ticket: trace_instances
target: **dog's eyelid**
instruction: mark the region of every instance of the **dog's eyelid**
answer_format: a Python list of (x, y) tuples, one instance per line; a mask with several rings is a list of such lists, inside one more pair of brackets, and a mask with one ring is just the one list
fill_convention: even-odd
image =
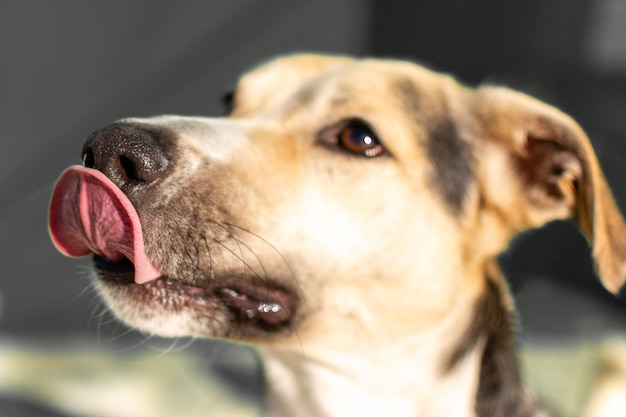
[(371, 158), (387, 154), (389, 153), (378, 138), (378, 136), (370, 124), (359, 118), (348, 118), (323, 129), (318, 136), (318, 141), (325, 145), (354, 155)]

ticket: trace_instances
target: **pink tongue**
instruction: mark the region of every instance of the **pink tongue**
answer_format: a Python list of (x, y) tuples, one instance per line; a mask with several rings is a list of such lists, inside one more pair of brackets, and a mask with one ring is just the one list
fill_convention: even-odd
[(73, 165), (61, 174), (53, 193), (49, 217), (49, 228), (52, 239), (58, 250), (67, 256), (78, 257), (94, 253), (112, 261), (127, 259), (133, 263), (135, 271), (135, 283), (142, 284), (158, 278), (162, 274), (149, 259), (145, 253), (141, 225), (136, 211), (129, 200), (111, 180), (98, 170)]

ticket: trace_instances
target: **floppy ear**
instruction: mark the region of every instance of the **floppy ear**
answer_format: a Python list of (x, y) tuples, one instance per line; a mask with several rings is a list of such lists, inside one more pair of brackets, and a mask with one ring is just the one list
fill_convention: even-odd
[[(484, 87), (477, 90), (475, 108), (480, 120), (486, 138), (503, 143), (510, 150), (514, 174), (519, 180), (524, 198), (535, 218), (543, 217), (542, 222), (562, 217), (575, 216), (580, 228), (593, 247), (593, 256), (597, 271), (603, 285), (613, 293), (617, 293), (626, 280), (626, 227), (602, 172), (595, 154), (587, 137), (580, 127), (569, 117), (554, 108), (520, 93), (497, 87)], [(528, 226), (539, 226), (530, 221)]]

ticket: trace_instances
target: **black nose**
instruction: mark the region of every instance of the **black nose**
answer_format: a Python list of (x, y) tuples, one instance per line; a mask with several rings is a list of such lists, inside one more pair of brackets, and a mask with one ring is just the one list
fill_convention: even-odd
[(135, 188), (150, 185), (165, 175), (171, 158), (167, 151), (168, 147), (163, 133), (151, 128), (127, 123), (116, 123), (91, 134), (84, 143), (82, 151), (83, 164), (87, 167), (99, 170), (109, 177), (117, 186), (126, 191), (130, 188)]

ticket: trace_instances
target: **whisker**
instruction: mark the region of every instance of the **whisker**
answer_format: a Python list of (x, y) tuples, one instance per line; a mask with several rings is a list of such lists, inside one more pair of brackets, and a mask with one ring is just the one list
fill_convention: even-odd
[[(185, 245), (183, 250), (186, 257), (190, 261), (189, 263), (191, 266), (190, 271), (191, 277), (185, 277), (185, 278), (193, 281), (194, 276), (196, 275), (197, 271), (200, 271), (200, 248), (195, 244), (191, 245)], [(196, 242), (194, 235), (193, 237), (191, 228), (187, 233), (186, 242)], [(194, 253), (191, 253), (193, 249)]]
[(89, 317), (89, 324), (93, 320), (99, 320), (95, 325), (99, 326), (103, 324), (108, 324), (108, 322), (103, 322), (103, 317), (110, 313), (110, 309), (104, 301), (98, 297), (94, 297), (94, 298), (90, 304), (90, 307), (93, 307), (91, 315)]
[(213, 261), (212, 257), (211, 250), (208, 239), (203, 233), (200, 238), (204, 243), (204, 245), (206, 249), (209, 261), (208, 279), (210, 279), (213, 273)]
[[(281, 259), (285, 265), (288, 269), (291, 277), (296, 284), (299, 289), (302, 290), (300, 283), (290, 263), (280, 251), (271, 243), (266, 239), (259, 235), (243, 227), (230, 223), (225, 223), (227, 226), (238, 229), (258, 239), (264, 243), (274, 251)], [(291, 323), (290, 326), (294, 332), (298, 340), (299, 345), (302, 353), (304, 354), (304, 350), (302, 342), (298, 331), (294, 323)], [(255, 252), (242, 242), (252, 253), (256, 256), (263, 268), (266, 279), (267, 279), (267, 273), (263, 264)], [(308, 307), (306, 304), (306, 300), (304, 300), (306, 309)]]
[[(135, 331), (134, 329), (124, 325), (114, 313), (105, 301), (99, 297), (97, 297), (93, 300), (97, 303), (94, 308), (92, 313), (89, 318), (89, 321), (97, 320), (96, 325), (96, 336), (98, 345), (104, 349), (109, 349), (111, 344), (124, 338)], [(112, 325), (113, 328), (106, 337), (104, 334), (104, 330)], [(130, 349), (115, 349), (116, 352), (123, 352)]]
[(104, 325), (107, 325), (111, 323), (111, 319), (104, 323), (104, 319), (109, 313), (109, 317), (112, 317), (112, 314), (110, 314), (110, 309), (104, 302), (102, 305), (102, 312), (97, 315), (96, 332), (96, 336), (99, 347), (105, 348), (105, 345), (103, 337), (103, 333)]
[(24, 207), (34, 203), (38, 199), (45, 199), (47, 200), (50, 196), (55, 185), (55, 181), (51, 181), (44, 184), (33, 190), (26, 195), (18, 199), (14, 200), (10, 203), (4, 207), (6, 215), (5, 219), (9, 219), (13, 213), (20, 213)]
[[(301, 290), (300, 284), (293, 269), (290, 264), (281, 252), (272, 244), (267, 240), (259, 235), (243, 227), (230, 223), (225, 223), (226, 226), (238, 229), (258, 239), (272, 249), (281, 259), (288, 269), (293, 280)], [(242, 245), (251, 252), (258, 262), (263, 271), (263, 278), (268, 285), (267, 289), (269, 294), (274, 294), (274, 292), (269, 285), (269, 278), (268, 273), (262, 260), (251, 248), (240, 239), (235, 237), (235, 235), (223, 226), (215, 222), (213, 223), (225, 229), (229, 233), (229, 237), (236, 241), (239, 247)], [(304, 353), (303, 345), (298, 331), (294, 323), (290, 323), (290, 326), (297, 338), (302, 353)], [(255, 270), (251, 268), (244, 259), (238, 258), (253, 271), (260, 280), (262, 278)], [(225, 246), (222, 242), (215, 240), (215, 241), (235, 256), (232, 250)]]
[(254, 275), (256, 277), (260, 279), (263, 279), (263, 277), (248, 263), (233, 250), (230, 248), (224, 243), (218, 240), (214, 239), (215, 244), (216, 243), (222, 247), (231, 254), (238, 260), (242, 262), (243, 266), (245, 267), (244, 270), (250, 270)]
[(110, 321), (116, 325), (116, 331), (114, 335), (105, 340), (105, 342), (110, 343), (112, 343), (121, 340), (125, 337), (135, 332), (135, 329), (128, 327), (124, 326), (122, 331), (117, 331), (120, 327), (120, 322), (116, 319)]
[[(233, 240), (236, 243), (240, 253), (240, 255), (230, 248), (223, 242), (214, 238), (213, 241), (215, 242), (225, 249), (230, 253), (237, 259), (243, 263), (244, 269), (244, 278), (247, 278), (247, 272), (248, 268), (259, 280), (264, 278), (245, 260), (241, 246), (242, 242), (236, 238), (232, 232), (226, 227), (224, 225), (217, 222), (213, 222), (211, 223), (221, 228), (227, 232), (229, 238)], [(264, 270), (263, 264), (257, 256), (256, 258)], [(249, 251), (254, 254), (254, 252), (248, 247)], [(265, 275), (266, 281), (267, 279), (267, 275)]]
[[(246, 282), (248, 278), (247, 272), (249, 268), (258, 278), (261, 278), (259, 274), (253, 269), (249, 263), (245, 260), (243, 251), (241, 245), (241, 243), (228, 228), (218, 223), (214, 223), (224, 229), (228, 233), (228, 237), (232, 239), (236, 244), (240, 254), (240, 256), (235, 257), (240, 260), (244, 266), (243, 271), (243, 278)], [(223, 244), (222, 246), (226, 248)]]
[[(159, 353), (159, 357), (158, 355), (157, 358), (164, 356), (170, 353), (175, 353), (180, 352), (185, 350), (194, 344), (198, 340), (194, 337), (185, 338), (181, 337), (175, 337), (172, 341), (168, 347), (164, 348), (153, 346), (148, 346), (149, 350), (154, 351)], [(180, 345), (178, 345), (180, 341), (185, 339), (189, 339)]]
[[(237, 255), (237, 253), (230, 248), (224, 243), (216, 239), (213, 239), (214, 242), (223, 248), (234, 256), (234, 257), (242, 262), (244, 269), (244, 279), (248, 279), (247, 272), (248, 268), (257, 278), (262, 279), (258, 273), (244, 258), (243, 251), (240, 245), (244, 242), (240, 242), (227, 228), (220, 224), (216, 222), (212, 222), (213, 224), (222, 228), (228, 233), (228, 237), (232, 238), (238, 245), (239, 251), (241, 255)], [(207, 250), (210, 255), (210, 246), (208, 240), (203, 236)], [(210, 270), (212, 273), (213, 269), (212, 258), (210, 257)], [(265, 273), (265, 269), (261, 261), (258, 257), (257, 258), (262, 267)], [(245, 336), (245, 332), (242, 330), (241, 336)], [(256, 254), (247, 247), (252, 253), (256, 256)], [(267, 274), (265, 274), (265, 278), (267, 282)], [(258, 319), (253, 322), (253, 324), (256, 323)]]
[[(263, 262), (256, 252), (255, 252), (247, 245), (242, 241), (233, 236), (233, 239), (238, 242), (251, 252), (259, 264), (262, 269), (263, 273), (264, 280), (266, 284), (266, 289), (268, 294), (276, 295), (275, 291), (271, 289), (269, 277), (267, 271)], [(252, 325), (256, 324), (258, 319), (253, 321)], [(262, 278), (257, 274), (260, 280)]]
[[(244, 279), (247, 279), (247, 274), (246, 272), (249, 268), (260, 280), (261, 278), (243, 258), (243, 252), (240, 258), (233, 250), (229, 248), (222, 242), (214, 238), (213, 241), (230, 253), (236, 258), (241, 261), (244, 267)], [(203, 239), (208, 250), (210, 254), (210, 246), (205, 236), (203, 236)], [(213, 258), (209, 257), (210, 265), (210, 273), (212, 273), (213, 269), (212, 259)], [(233, 240), (238, 241), (232, 234), (230, 236)], [(242, 329), (241, 336), (245, 337), (245, 333)], [(241, 253), (241, 247), (239, 247), (240, 251)], [(253, 323), (256, 323), (256, 319)]]
[(274, 245), (264, 238), (256, 233), (235, 224), (229, 223), (225, 223), (227, 226), (235, 228), (247, 233), (263, 242), (275, 252), (281, 259), (285, 265), (288, 269), (291, 276), (298, 286), (300, 286), (295, 273), (290, 263), (285, 257)]
[(149, 342), (157, 336), (152, 333), (144, 333), (138, 332), (134, 329), (130, 328), (126, 328), (128, 329), (116, 337), (109, 339), (110, 343), (121, 340), (119, 339), (130, 334), (135, 334), (141, 336), (138, 341), (127, 346), (121, 347), (114, 347), (113, 352), (118, 354), (125, 353), (138, 350), (143, 346), (149, 346)]
[(76, 295), (76, 299), (80, 299), (84, 297), (91, 296), (97, 299), (98, 297), (97, 289), (92, 285), (87, 285)]
[[(237, 243), (238, 241), (238, 245), (243, 246), (251, 253), (258, 262), (263, 272), (263, 276), (265, 280), (269, 287), (269, 277), (266, 269), (264, 264), (259, 256), (249, 246), (239, 239), (233, 236), (233, 238)], [(258, 274), (259, 278), (261, 277)]]

